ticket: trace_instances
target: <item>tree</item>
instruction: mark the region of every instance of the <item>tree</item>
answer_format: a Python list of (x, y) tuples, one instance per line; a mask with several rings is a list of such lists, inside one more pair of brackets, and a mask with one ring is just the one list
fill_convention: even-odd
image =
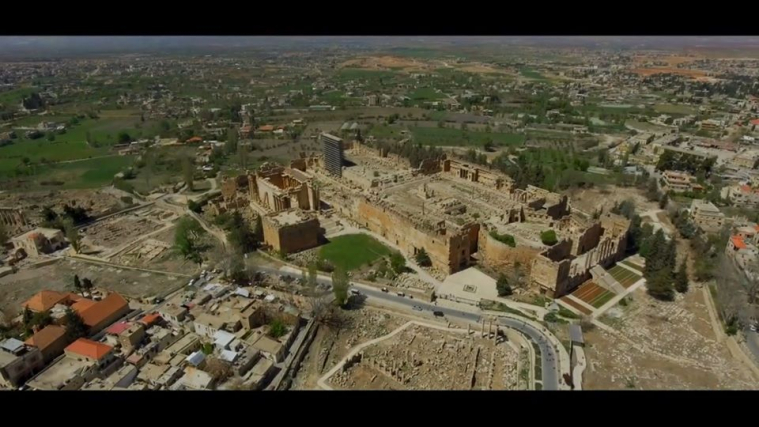
[(274, 319), (269, 325), (268, 335), (274, 338), (278, 338), (284, 336), (287, 332), (287, 328), (286, 324), (279, 319)]
[(198, 264), (202, 263), (201, 253), (202, 249), (200, 243), (201, 237), (205, 232), (198, 222), (192, 218), (188, 217), (183, 217), (179, 222), (175, 231), (174, 247), (184, 258), (192, 261)]
[(238, 149), (238, 135), (236, 129), (230, 128), (227, 134), (227, 139), (224, 146), (224, 150), (227, 155), (234, 154)]
[(490, 152), (494, 151), (495, 145), (492, 141), (488, 140), (489, 141), (486, 141), (483, 147), (485, 151)]
[(262, 219), (261, 215), (257, 215), (255, 222), (253, 226), (253, 234), (259, 243), (263, 241), (263, 232)]
[(23, 311), (22, 314), (22, 323), (27, 327), (31, 325), (32, 317), (33, 319), (34, 313), (27, 307), (29, 306), (25, 306)]
[(65, 312), (66, 333), (68, 337), (69, 341), (73, 341), (86, 335), (88, 328), (79, 314), (69, 307), (68, 307)]
[(91, 298), (92, 294), (92, 289), (94, 289), (94, 285), (92, 281), (88, 278), (84, 278), (82, 281), (81, 285), (83, 289), (87, 291), (88, 294)]
[(350, 285), (347, 273), (344, 269), (340, 268), (336, 268), (332, 275), (332, 281), (333, 293), (335, 298), (335, 302), (338, 306), (343, 307), (347, 303), (348, 297), (348, 290)]
[(0, 246), (4, 246), (7, 242), (9, 238), (9, 236), (7, 228), (3, 223), (0, 223)]
[(41, 312), (34, 313), (34, 314), (31, 320), (31, 326), (37, 330), (41, 330), (47, 326), (53, 324), (54, 322), (50, 312), (46, 310)]
[(672, 272), (675, 270), (676, 264), (676, 240), (673, 236), (666, 245), (666, 248), (664, 254), (664, 263), (663, 268), (665, 268)]
[(242, 254), (237, 252), (232, 255), (231, 259), (229, 277), (232, 282), (239, 286), (248, 285), (250, 277), (250, 275), (246, 267), (244, 258)]
[(674, 298), (674, 289), (670, 272), (665, 269), (663, 269), (656, 272), (651, 279), (647, 279), (646, 285), (648, 293), (653, 297), (665, 301), (672, 301)]
[(185, 182), (187, 187), (190, 191), (194, 191), (194, 171), (191, 159), (187, 156), (182, 158), (182, 168), (183, 178)]
[(664, 209), (667, 205), (669, 201), (669, 197), (668, 194), (663, 194), (659, 200), (659, 205), (660, 209)]
[(125, 144), (131, 142), (132, 140), (131, 136), (125, 131), (120, 131), (117, 137), (117, 140), (119, 144)]
[(499, 296), (507, 296), (512, 295), (513, 291), (510, 285), (509, 280), (507, 276), (503, 274), (501, 274), (498, 279), (496, 283), (497, 290)]
[(81, 248), (81, 239), (77, 230), (74, 226), (72, 220), (68, 219), (64, 222), (64, 229), (66, 237), (74, 251), (78, 253)]
[(206, 372), (214, 379), (216, 383), (222, 383), (232, 376), (234, 372), (232, 365), (228, 362), (215, 357), (209, 357), (205, 359), (205, 364), (204, 371)]
[(84, 289), (81, 283), (78, 275), (75, 275), (74, 278), (74, 286), (75, 290), (81, 294), (84, 298)]
[(556, 234), (554, 230), (548, 230), (541, 232), (540, 237), (542, 242), (546, 245), (551, 246), (555, 245), (558, 241)]
[(675, 276), (675, 281), (674, 286), (676, 291), (680, 293), (684, 293), (688, 291), (689, 285), (688, 277), (687, 272), (687, 258), (681, 263), (680, 267)]
[(415, 259), (418, 265), (425, 267), (427, 267), (431, 266), (431, 260), (429, 256), (424, 248), (422, 248), (415, 254)]
[(145, 152), (142, 157), (144, 162), (144, 166), (141, 172), (144, 178), (146, 186), (149, 190), (150, 186), (150, 182), (155, 172), (156, 154), (153, 150), (149, 148)]
[(310, 262), (307, 267), (307, 282), (306, 280), (307, 286), (311, 289), (315, 289), (317, 285), (318, 274), (317, 270), (317, 266), (315, 262)]
[(247, 170), (248, 162), (248, 151), (249, 151), (248, 147), (242, 144), (238, 144), (237, 147), (237, 151), (239, 163), (240, 168), (243, 170)]
[(393, 252), (390, 257), (390, 265), (392, 269), (396, 274), (400, 274), (405, 271), (406, 267), (406, 260), (404, 256), (399, 252)]

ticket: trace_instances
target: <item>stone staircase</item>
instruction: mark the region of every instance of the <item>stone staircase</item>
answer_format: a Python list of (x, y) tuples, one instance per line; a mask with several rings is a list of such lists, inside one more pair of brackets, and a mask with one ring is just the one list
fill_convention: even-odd
[(617, 294), (621, 294), (626, 291), (624, 287), (618, 282), (605, 270), (599, 265), (595, 265), (590, 271), (592, 276), (595, 283), (611, 292)]

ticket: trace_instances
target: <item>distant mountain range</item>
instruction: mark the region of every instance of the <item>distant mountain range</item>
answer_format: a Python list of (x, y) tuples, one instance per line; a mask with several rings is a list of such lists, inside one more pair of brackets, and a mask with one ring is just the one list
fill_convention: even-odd
[(0, 56), (63, 57), (70, 55), (173, 52), (200, 53), (226, 52), (238, 50), (257, 49), (295, 50), (334, 47), (349, 49), (385, 49), (393, 47), (436, 48), (446, 48), (509, 45), (556, 47), (583, 47), (637, 49), (727, 48), (732, 49), (759, 47), (759, 37), (747, 37), (729, 36), (723, 37), (673, 36), (571, 36), (567, 37), (549, 36), (511, 36), (507, 37), (485, 36), (407, 36), (401, 37), (365, 36), (38, 36), (1, 36), (0, 41)]

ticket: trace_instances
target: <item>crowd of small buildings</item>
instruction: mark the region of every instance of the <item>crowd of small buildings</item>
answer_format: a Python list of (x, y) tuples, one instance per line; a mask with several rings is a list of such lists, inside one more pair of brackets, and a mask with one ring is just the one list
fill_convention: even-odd
[[(119, 294), (94, 291), (87, 297), (72, 293), (44, 290), (22, 305), (33, 313), (50, 313), (52, 323), (37, 330), (25, 341), (9, 338), (0, 343), (0, 388), (18, 388), (38, 390), (160, 390), (204, 390), (229, 387), (248, 389), (261, 389), (267, 386), (283, 366), (288, 353), (304, 322), (297, 307), (257, 287), (238, 287), (213, 282), (198, 289), (189, 287), (162, 303), (146, 311), (131, 308), (127, 300)], [(74, 340), (68, 332), (67, 310), (72, 310), (80, 316), (86, 327), (86, 335)]]

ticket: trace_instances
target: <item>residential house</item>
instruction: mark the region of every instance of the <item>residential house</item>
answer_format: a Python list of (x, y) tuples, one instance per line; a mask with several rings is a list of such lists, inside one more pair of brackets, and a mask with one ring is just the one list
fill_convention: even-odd
[(759, 188), (753, 188), (748, 185), (737, 185), (723, 188), (720, 196), (729, 200), (733, 205), (750, 208), (759, 208)]
[(285, 347), (277, 340), (265, 335), (260, 335), (251, 345), (252, 348), (260, 351), (267, 358), (277, 363), (278, 363), (284, 360), (285, 352)]
[(719, 232), (725, 223), (725, 215), (712, 203), (704, 200), (694, 199), (691, 204), (690, 212), (693, 220), (697, 227), (706, 232), (711, 233)]
[(60, 249), (66, 245), (66, 241), (64, 237), (63, 232), (57, 229), (45, 228), (37, 228), (11, 239), (14, 252), (23, 251), (24, 256), (37, 257), (43, 254), (51, 253)]
[(194, 328), (196, 333), (202, 337), (211, 338), (219, 331), (222, 330), (230, 332), (237, 332), (242, 326), (240, 319), (239, 312), (229, 311), (231, 312), (225, 312), (214, 315), (207, 313), (203, 313), (198, 316), (194, 322)]
[(65, 356), (70, 358), (80, 360), (96, 363), (99, 369), (103, 370), (115, 360), (113, 351), (113, 347), (102, 343), (83, 338), (79, 338), (64, 349)]
[(62, 354), (65, 347), (69, 344), (69, 340), (65, 328), (57, 325), (49, 325), (37, 332), (31, 337), (25, 341), (25, 344), (37, 348), (41, 352), (43, 359), (43, 363), (47, 364)]
[(215, 381), (211, 375), (201, 370), (191, 367), (187, 367), (184, 371), (184, 375), (175, 383), (171, 386), (171, 390), (209, 390), (213, 389)]
[(159, 314), (162, 318), (171, 323), (175, 325), (180, 325), (185, 318), (189, 310), (184, 306), (179, 306), (172, 304), (168, 303), (163, 306), (159, 309)]

